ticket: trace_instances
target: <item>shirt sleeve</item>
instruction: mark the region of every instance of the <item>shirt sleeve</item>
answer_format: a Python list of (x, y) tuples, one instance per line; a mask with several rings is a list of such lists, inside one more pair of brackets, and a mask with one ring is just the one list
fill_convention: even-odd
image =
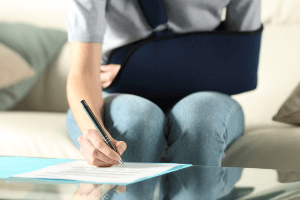
[(99, 43), (103, 43), (104, 35), (106, 27), (106, 16), (105, 18), (106, 6), (107, 0), (69, 0), (67, 9), (65, 15), (65, 21), (68, 34), (68, 42), (74, 41), (87, 42)]
[(236, 31), (254, 31), (260, 28), (261, 26), (261, 0), (231, 0), (227, 7), (226, 15), (226, 19), (225, 22), (227, 30)]

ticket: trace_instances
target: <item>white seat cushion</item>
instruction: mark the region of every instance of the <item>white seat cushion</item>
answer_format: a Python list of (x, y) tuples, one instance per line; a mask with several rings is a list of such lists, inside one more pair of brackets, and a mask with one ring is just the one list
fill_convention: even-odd
[(26, 156), (33, 157), (56, 158), (84, 159), (80, 152), (72, 142), (68, 135), (66, 127), (66, 113), (31, 112), (8, 111), (8, 112), (0, 112), (0, 155), (13, 156)]

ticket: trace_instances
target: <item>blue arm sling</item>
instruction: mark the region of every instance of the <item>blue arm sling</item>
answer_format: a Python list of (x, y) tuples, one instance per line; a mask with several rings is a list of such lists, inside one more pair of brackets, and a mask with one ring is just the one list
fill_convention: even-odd
[[(127, 93), (136, 95), (155, 101), (161, 99), (176, 99), (181, 98), (195, 92), (204, 91), (216, 91), (230, 95), (237, 94), (253, 90), (257, 87), (257, 75), (263, 25), (257, 30), (245, 32), (233, 31), (227, 31), (223, 21), (218, 28), (213, 31), (201, 32), (194, 32), (183, 34), (174, 34), (169, 29), (154, 32), (150, 37), (129, 44), (116, 49), (111, 53), (107, 64), (121, 64), (120, 70), (111, 84), (102, 90), (112, 93)], [(167, 23), (167, 15), (161, 0), (139, 0), (139, 2), (148, 22), (154, 30), (159, 25)]]

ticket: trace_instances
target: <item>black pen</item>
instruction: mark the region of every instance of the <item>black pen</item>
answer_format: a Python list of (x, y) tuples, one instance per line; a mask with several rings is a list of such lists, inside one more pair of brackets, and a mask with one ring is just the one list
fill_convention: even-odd
[[(86, 112), (94, 124), (96, 128), (100, 134), (107, 145), (116, 152), (118, 152), (117, 151), (107, 135), (106, 134), (104, 130), (100, 124), (97, 119), (88, 105), (85, 100), (83, 100), (80, 102)], [(124, 165), (122, 159), (118, 161), (124, 168)]]

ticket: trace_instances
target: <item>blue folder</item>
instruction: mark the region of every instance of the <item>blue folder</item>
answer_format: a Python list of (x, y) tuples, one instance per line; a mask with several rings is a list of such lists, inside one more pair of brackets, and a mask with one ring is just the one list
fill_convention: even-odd
[[(62, 163), (71, 162), (79, 159), (72, 159), (50, 158), (44, 158), (28, 157), (6, 156), (0, 156), (0, 179), (10, 181), (22, 182), (37, 183), (65, 184), (69, 183), (74, 184), (83, 183), (106, 184), (111, 184), (113, 183), (93, 182), (87, 182), (74, 180), (54, 179), (32, 178), (24, 178), (10, 177), (17, 174), (35, 171), (36, 170), (50, 166)], [(177, 166), (171, 169), (155, 175), (153, 176), (143, 178), (127, 184), (117, 184), (120, 185), (126, 185), (142, 181), (151, 178), (175, 171), (188, 167), (193, 166), (189, 164)], [(170, 163), (162, 163), (165, 164), (172, 164)]]

